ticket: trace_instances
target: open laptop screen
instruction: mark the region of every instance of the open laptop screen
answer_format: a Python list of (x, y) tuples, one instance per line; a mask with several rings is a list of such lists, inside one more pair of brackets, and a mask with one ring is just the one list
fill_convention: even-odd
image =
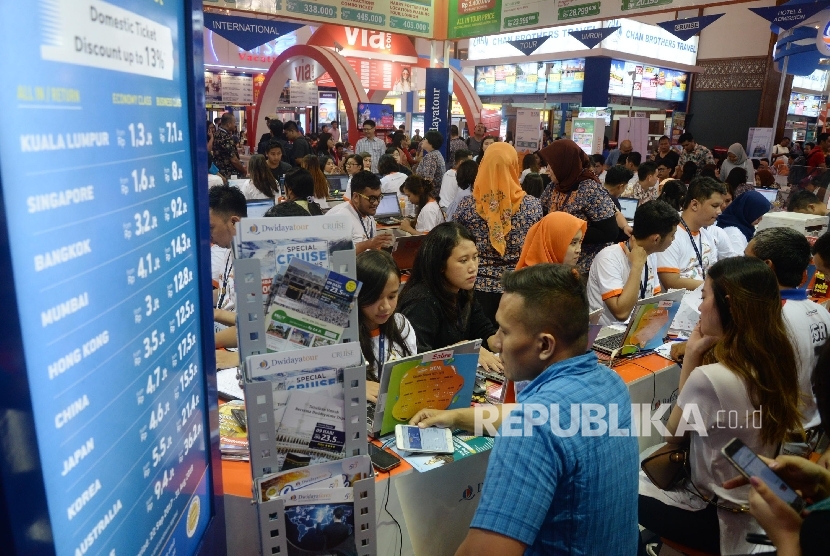
[(627, 221), (633, 221), (635, 213), (638, 206), (639, 200), (635, 198), (628, 198), (622, 197), (618, 199), (621, 207), (621, 211), (623, 215)]
[(275, 203), (273, 199), (263, 199), (261, 200), (251, 200), (247, 201), (247, 216), (250, 218), (256, 218), (263, 217), (268, 210), (273, 207)]
[(337, 174), (333, 175), (327, 175), (326, 178), (329, 184), (329, 196), (338, 196), (343, 195), (347, 187), (349, 179), (349, 176), (345, 174)]
[(376, 212), (375, 218), (384, 218), (395, 217), (400, 218), (401, 216), (400, 207), (397, 195), (393, 193), (383, 195)]
[(760, 193), (771, 203), (775, 202), (778, 193), (778, 189), (767, 189), (757, 188), (754, 190)]

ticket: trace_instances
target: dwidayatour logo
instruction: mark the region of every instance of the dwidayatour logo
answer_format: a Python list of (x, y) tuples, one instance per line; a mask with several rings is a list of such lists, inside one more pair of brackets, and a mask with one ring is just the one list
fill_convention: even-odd
[(462, 492), (462, 498), (458, 501), (464, 500), (468, 501), (473, 499), (475, 497), (475, 493), (473, 487), (469, 484), (466, 489)]
[(268, 362), (264, 360), (260, 362), (259, 367), (263, 369), (269, 368), (268, 367)]
[(256, 224), (252, 224), (249, 228), (250, 233), (256, 234), (259, 230), (258, 231), (258, 227)]

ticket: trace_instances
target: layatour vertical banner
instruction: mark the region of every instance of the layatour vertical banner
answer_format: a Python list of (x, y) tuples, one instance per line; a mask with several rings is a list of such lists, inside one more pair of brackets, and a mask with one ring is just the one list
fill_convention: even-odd
[(436, 129), (445, 138), (440, 150), (446, 160), (449, 141), (449, 84), (450, 76), (448, 68), (426, 68), (426, 75), (424, 124), (426, 130)]
[(186, 44), (185, 9), (183, 1), (119, 0), (117, 5), (99, 0), (33, 0), (7, 5), (0, 23), (0, 47), (10, 54), (0, 92), (9, 132), (0, 136), (0, 174), (18, 314), (7, 314), (9, 322), (19, 320), (49, 523), (40, 522), (58, 556), (104, 554), (192, 554), (210, 515), (206, 396), (198, 287), (198, 263), (190, 111), (191, 100), (199, 91), (189, 90), (187, 64), (193, 50)]

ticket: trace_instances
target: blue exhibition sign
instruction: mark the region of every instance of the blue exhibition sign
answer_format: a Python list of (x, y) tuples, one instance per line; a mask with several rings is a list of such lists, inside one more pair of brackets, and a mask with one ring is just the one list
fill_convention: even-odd
[(551, 38), (549, 35), (522, 40), (511, 40), (505, 41), (526, 55), (530, 55), (536, 50), (544, 44), (547, 40)]
[(287, 23), (270, 20), (225, 15), (214, 13), (204, 13), (205, 28), (218, 34), (244, 50), (248, 51), (291, 32), (303, 26), (302, 24)]
[(450, 74), (448, 68), (426, 68), (425, 94), (426, 101), (425, 110), (425, 130), (438, 130), (445, 140), (440, 149), (446, 160), (449, 141), (449, 86)]
[(788, 30), (830, 6), (829, 2), (805, 3), (798, 3), (790, 2), (784, 5), (758, 8), (748, 8), (753, 12), (762, 17), (781, 29)]
[(697, 17), (687, 18), (658, 23), (656, 24), (682, 41), (687, 41), (725, 14), (721, 13)]
[(613, 27), (609, 27), (597, 29), (592, 29), (576, 31), (571, 31), (570, 34), (576, 39), (590, 49), (591, 49), (615, 32), (621, 28), (618, 25)]
[[(6, 305), (5, 326), (20, 333), (21, 342), (7, 350), (5, 330), (0, 345), (10, 368), (22, 360), (15, 384), (27, 382), (34, 424), (25, 480), (38, 481), (45, 494), (39, 536), (48, 540), (57, 556), (85, 554), (194, 554), (212, 514), (210, 448), (204, 356), (212, 341), (202, 335), (199, 266), (208, 253), (200, 254), (195, 196), (200, 189), (193, 152), (205, 139), (190, 136), (203, 116), (191, 116), (198, 89), (187, 80), (201, 60), (193, 54), (189, 2), (43, 0), (15, 3), (0, 23), (0, 45), (8, 53), (0, 94), (8, 130), (0, 138), (0, 226), (7, 227), (9, 253), (0, 260), (5, 287), (13, 288), (17, 311)], [(15, 473), (0, 463), (7, 478)]]

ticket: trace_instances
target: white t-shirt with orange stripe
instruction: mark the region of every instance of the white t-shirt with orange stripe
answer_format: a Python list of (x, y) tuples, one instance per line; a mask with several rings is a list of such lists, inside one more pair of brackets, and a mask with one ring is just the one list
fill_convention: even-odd
[[(621, 294), (631, 272), (631, 264), (625, 251), (623, 242), (605, 248), (597, 254), (591, 266), (588, 281), (588, 298), (591, 311), (602, 308), (603, 310), (599, 323), (603, 325), (623, 324), (624, 321), (618, 321), (609, 308), (605, 301)], [(646, 298), (661, 293), (661, 287), (657, 275), (657, 268), (658, 262), (656, 253), (647, 256), (648, 274), (646, 284)], [(644, 266), (640, 279), (640, 285), (644, 282), (646, 270)]]
[[(406, 317), (400, 313), (395, 313), (392, 318), (396, 319), (397, 324), (401, 331), (404, 342), (409, 350), (409, 355), (415, 355), (417, 352), (417, 344), (415, 331)], [(397, 344), (393, 344), (389, 339), (383, 336), (383, 363), (403, 358), (407, 356)], [(381, 337), (380, 330), (377, 329), (371, 332), (373, 353), (376, 361), (380, 358), (380, 353)], [(368, 372), (374, 380), (379, 382), (379, 378), (376, 369), (372, 368)]]
[(658, 272), (671, 273), (679, 273), (681, 278), (685, 278), (703, 281), (704, 278), (696, 252), (691, 242), (692, 238), (702, 257), (703, 267), (706, 271), (718, 260), (718, 253), (715, 241), (709, 230), (703, 228), (698, 232), (693, 232), (691, 238), (683, 226), (679, 225), (672, 243), (666, 251), (657, 254)]

